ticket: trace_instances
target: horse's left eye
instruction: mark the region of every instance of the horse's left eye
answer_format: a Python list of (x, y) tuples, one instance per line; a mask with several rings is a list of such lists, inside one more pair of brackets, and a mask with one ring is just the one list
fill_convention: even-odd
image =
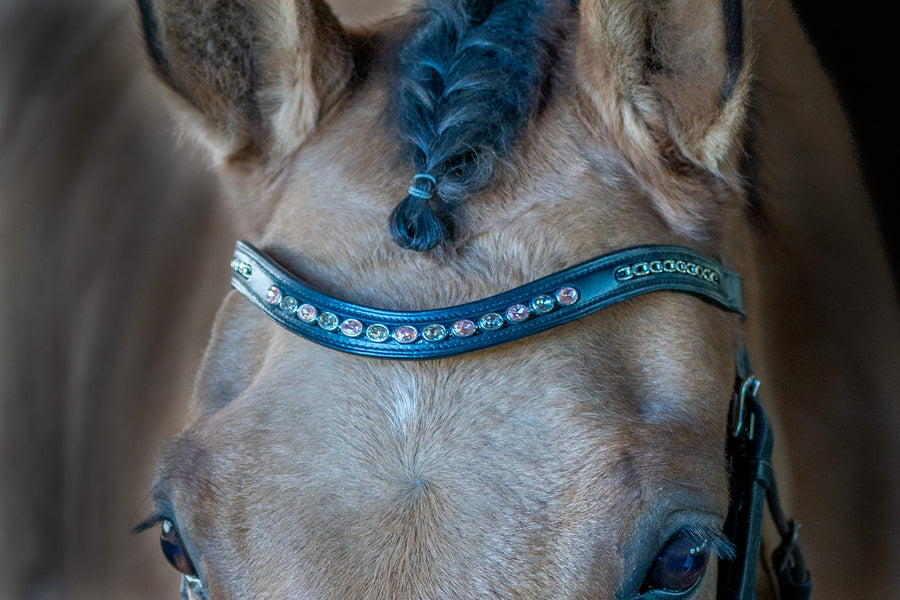
[(197, 576), (196, 570), (190, 558), (185, 550), (180, 536), (173, 522), (168, 519), (161, 520), (160, 539), (160, 543), (164, 556), (173, 567), (184, 575), (195, 577)]
[(656, 557), (641, 589), (641, 593), (650, 592), (655, 590), (669, 594), (678, 595), (686, 594), (694, 589), (703, 577), (710, 557), (710, 549), (706, 543), (701, 543), (689, 536), (680, 535), (671, 539)]

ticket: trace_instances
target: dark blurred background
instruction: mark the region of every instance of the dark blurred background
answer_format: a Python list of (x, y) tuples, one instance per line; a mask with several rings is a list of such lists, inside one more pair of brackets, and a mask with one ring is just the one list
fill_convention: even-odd
[(860, 159), (874, 204), (879, 216), (887, 250), (890, 255), (895, 282), (900, 278), (900, 236), (896, 234), (899, 221), (896, 210), (897, 193), (893, 179), (897, 164), (895, 103), (890, 82), (896, 72), (896, 28), (889, 16), (867, 8), (874, 8), (874, 4), (859, 4), (850, 11), (846, 5), (809, 0), (794, 0), (794, 4), (807, 29), (811, 41), (824, 65), (836, 84), (857, 140)]

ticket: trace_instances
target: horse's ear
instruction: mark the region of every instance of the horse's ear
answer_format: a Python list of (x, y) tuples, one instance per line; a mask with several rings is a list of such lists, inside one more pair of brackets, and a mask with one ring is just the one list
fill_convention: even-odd
[(137, 0), (149, 55), (163, 81), (186, 102), (187, 128), (209, 148), (216, 163), (260, 159), (292, 150), (311, 132), (322, 113), (334, 102), (349, 80), (352, 72), (352, 60), (343, 29), (323, 0), (265, 0), (250, 2), (239, 0)]
[(708, 196), (698, 189), (697, 180), (710, 178), (736, 187), (749, 89), (747, 37), (742, 0), (580, 0), (580, 31), (576, 53), (577, 75), (580, 90), (601, 134), (619, 146), (670, 222), (685, 233), (700, 235), (703, 223), (714, 218)]

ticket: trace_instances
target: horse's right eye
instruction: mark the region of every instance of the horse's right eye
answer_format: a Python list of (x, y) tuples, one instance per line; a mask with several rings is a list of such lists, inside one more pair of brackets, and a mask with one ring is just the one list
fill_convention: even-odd
[(679, 535), (670, 540), (657, 557), (645, 580), (642, 592), (649, 592), (656, 591), (665, 597), (684, 597), (694, 590), (704, 576), (711, 552), (709, 546), (704, 542), (700, 542), (688, 536)]
[(196, 570), (189, 556), (185, 550), (180, 536), (173, 522), (168, 519), (162, 519), (160, 533), (160, 542), (163, 554), (169, 563), (177, 570), (185, 575), (196, 577), (197, 575)]

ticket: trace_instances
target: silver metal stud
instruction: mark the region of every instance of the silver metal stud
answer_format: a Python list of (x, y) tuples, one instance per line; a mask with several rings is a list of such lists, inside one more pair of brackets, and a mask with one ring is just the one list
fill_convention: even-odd
[(235, 257), (231, 263), (231, 268), (245, 279), (249, 280), (252, 275), (252, 267), (249, 263), (242, 261)]

